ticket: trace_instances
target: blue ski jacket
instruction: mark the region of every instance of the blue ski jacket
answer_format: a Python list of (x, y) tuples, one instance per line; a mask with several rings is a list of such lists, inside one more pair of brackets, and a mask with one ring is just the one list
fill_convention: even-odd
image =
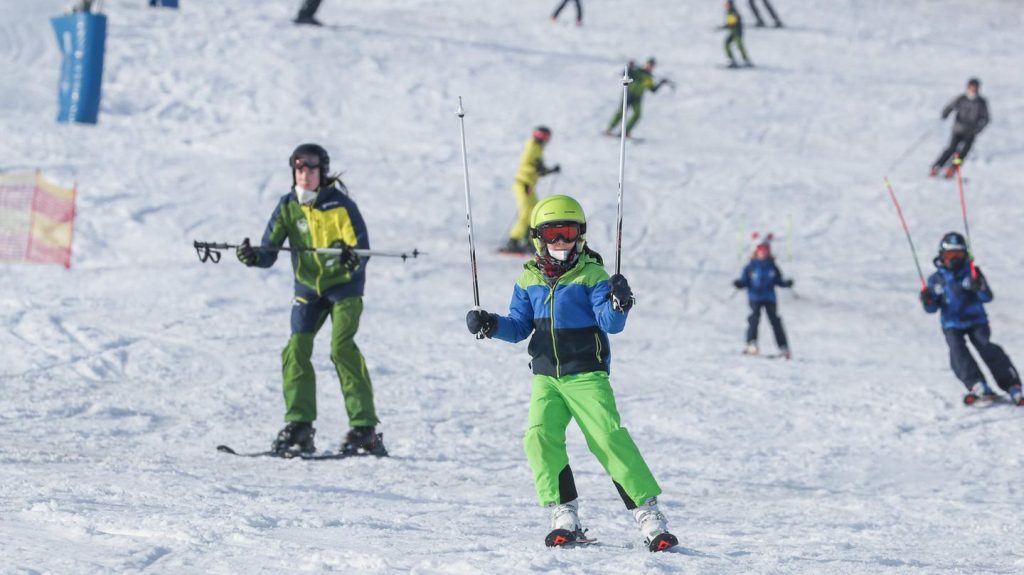
[(513, 290), (508, 316), (499, 316), (494, 338), (516, 343), (533, 334), (529, 344), (533, 374), (557, 377), (586, 372), (610, 371), (611, 355), (607, 334), (620, 332), (624, 329), (628, 312), (619, 312), (612, 309), (609, 296), (608, 275), (602, 266), (600, 258), (585, 252), (573, 267), (551, 284), (534, 261), (527, 262)]
[(923, 304), (926, 313), (934, 313), (941, 310), (940, 318), (943, 329), (964, 329), (987, 324), (988, 320), (983, 304), (993, 300), (993, 295), (987, 283), (978, 269), (981, 287), (976, 291), (970, 290), (971, 280), (970, 265), (965, 265), (955, 272), (945, 267), (938, 258), (934, 262), (938, 270), (927, 279), (927, 289), (932, 296), (930, 303)]
[(787, 287), (791, 284), (783, 279), (782, 274), (772, 257), (764, 260), (753, 259), (745, 266), (738, 281), (738, 286), (748, 290), (748, 298), (751, 303), (776, 302), (775, 286)]

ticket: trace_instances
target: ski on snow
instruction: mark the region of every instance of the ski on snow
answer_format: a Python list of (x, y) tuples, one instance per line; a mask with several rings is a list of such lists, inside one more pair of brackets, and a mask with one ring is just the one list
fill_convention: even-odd
[[(329, 451), (309, 454), (290, 453), (282, 454), (274, 451), (248, 452), (239, 452), (226, 445), (218, 445), (216, 451), (241, 457), (270, 457), (284, 459), (298, 459), (314, 461), (323, 460), (333, 460), (374, 455), (376, 455), (368, 452), (364, 453), (358, 452), (354, 453), (334, 452)], [(377, 455), (377, 457), (385, 457), (382, 455)]]

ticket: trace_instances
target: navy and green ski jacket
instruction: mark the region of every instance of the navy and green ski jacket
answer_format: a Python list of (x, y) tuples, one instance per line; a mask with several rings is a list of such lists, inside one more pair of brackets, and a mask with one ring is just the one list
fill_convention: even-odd
[(609, 296), (608, 276), (599, 259), (584, 252), (573, 267), (551, 284), (534, 261), (527, 262), (514, 288), (508, 316), (498, 316), (498, 326), (493, 337), (513, 343), (518, 342), (533, 334), (528, 347), (533, 374), (557, 377), (586, 372), (610, 371), (611, 354), (607, 334), (622, 332), (628, 313), (613, 311)]
[[(347, 194), (343, 186), (338, 186), (322, 186), (311, 206), (301, 204), (294, 190), (282, 196), (271, 216), (261, 242), (263, 247), (282, 247), (286, 239), (292, 248), (327, 248), (339, 241), (350, 247), (369, 250), (368, 234), (365, 223), (355, 203)], [(337, 255), (306, 252), (291, 252), (291, 261), (295, 278), (295, 296), (312, 300), (325, 295), (332, 302), (347, 297), (363, 296), (367, 257), (361, 258), (361, 265), (353, 272), (342, 269)], [(278, 250), (257, 250), (256, 267), (269, 268), (277, 261)]]
[(971, 270), (968, 264), (955, 271), (946, 268), (936, 257), (935, 264), (938, 270), (927, 279), (927, 290), (935, 296), (931, 303), (924, 306), (926, 313), (934, 313), (939, 310), (942, 329), (967, 329), (989, 323), (983, 304), (993, 301), (993, 295), (986, 280), (982, 282), (982, 288), (976, 291), (968, 289), (971, 282)]

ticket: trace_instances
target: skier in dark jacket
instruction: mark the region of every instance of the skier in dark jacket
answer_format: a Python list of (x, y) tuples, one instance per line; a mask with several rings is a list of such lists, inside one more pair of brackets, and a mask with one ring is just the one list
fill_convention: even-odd
[[(628, 62), (627, 73), (632, 80), (627, 87), (626, 102), (626, 108), (633, 111), (626, 123), (626, 136), (630, 137), (634, 127), (641, 117), (643, 97), (647, 91), (654, 93), (664, 85), (668, 84), (674, 91), (674, 85), (672, 81), (664, 78), (656, 82), (653, 76), (653, 70), (656, 65), (655, 57), (650, 57), (642, 68), (636, 66), (634, 61)], [(622, 108), (620, 99), (620, 104), (609, 123), (605, 135), (615, 135), (614, 129), (618, 126), (622, 118)]]
[[(783, 27), (783, 24), (775, 12), (769, 0), (763, 0), (766, 9), (774, 21), (774, 25), (777, 29)], [(756, 0), (749, 0), (749, 4), (756, 20), (756, 27), (764, 27), (765, 24), (756, 6)]]
[(731, 0), (726, 0), (725, 4), (726, 12), (726, 24), (722, 27), (729, 31), (724, 44), (725, 51), (730, 62), (728, 67), (733, 68), (739, 67), (739, 65), (734, 57), (730, 46), (735, 42), (744, 61), (744, 66), (749, 67), (753, 66), (746, 52), (743, 37), (743, 26), (742, 19), (736, 10)]
[(765, 311), (771, 325), (780, 356), (786, 359), (792, 358), (781, 318), (777, 314), (777, 304), (775, 287), (792, 288), (793, 279), (784, 279), (772, 255), (770, 246), (771, 234), (767, 238), (757, 245), (750, 261), (744, 268), (739, 279), (733, 281), (735, 289), (747, 289), (751, 313), (748, 317), (748, 326), (746, 336), (747, 345), (744, 354), (758, 355), (758, 329), (762, 309)]
[[(955, 120), (951, 138), (949, 145), (940, 155), (930, 170), (930, 176), (935, 176), (956, 153), (962, 162), (971, 149), (974, 139), (988, 124), (990, 119), (986, 100), (979, 95), (980, 81), (976, 78), (971, 78), (967, 84), (966, 92), (958, 96), (943, 109), (942, 119), (946, 119), (951, 113), (955, 112)], [(945, 177), (950, 179), (955, 172), (955, 166), (950, 165), (946, 170)]]
[(968, 390), (963, 403), (970, 405), (981, 399), (992, 400), (997, 396), (989, 387), (977, 363), (969, 351), (965, 339), (969, 339), (995, 379), (998, 386), (1009, 394), (1012, 402), (1024, 406), (1019, 375), (1009, 358), (1001, 347), (990, 341), (991, 332), (983, 305), (993, 300), (993, 294), (981, 270), (970, 259), (965, 239), (960, 233), (950, 232), (941, 239), (939, 255), (933, 261), (938, 270), (927, 279), (927, 287), (921, 291), (921, 300), (927, 314), (941, 311), (940, 319), (950, 354), (950, 367)]
[(280, 199), (269, 220), (260, 246), (251, 246), (248, 237), (237, 250), (237, 258), (248, 267), (270, 268), (276, 261), (280, 249), (287, 240), (291, 248), (342, 248), (341, 255), (292, 250), (291, 259), (294, 276), (294, 298), (291, 307), (291, 335), (282, 354), (283, 393), (285, 402), (285, 425), (272, 445), (272, 451), (284, 457), (308, 455), (315, 451), (313, 423), (317, 416), (315, 371), (311, 361), (315, 336), (328, 319), (331, 325), (331, 358), (338, 376), (351, 428), (342, 447), (342, 452), (387, 455), (380, 436), (374, 428), (377, 423), (372, 386), (364, 358), (354, 341), (362, 311), (367, 257), (360, 257), (350, 248), (369, 249), (367, 229), (358, 208), (339, 179), (328, 176), (330, 157), (320, 145), (304, 143), (295, 149), (289, 160), (293, 176), (293, 188)]

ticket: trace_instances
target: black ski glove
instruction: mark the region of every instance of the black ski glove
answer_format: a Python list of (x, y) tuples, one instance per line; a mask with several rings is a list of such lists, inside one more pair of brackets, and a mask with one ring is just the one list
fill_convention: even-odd
[(928, 306), (934, 305), (935, 301), (934, 298), (934, 294), (928, 289), (926, 288), (921, 290), (920, 294), (920, 298), (923, 305)]
[(780, 286), (784, 288), (791, 288), (794, 284), (794, 280), (792, 279), (788, 279), (781, 282), (780, 281)]
[(555, 173), (559, 173), (561, 172), (561, 168), (560, 164), (556, 164), (545, 173), (545, 175)]
[(245, 238), (241, 244), (236, 249), (236, 256), (240, 262), (249, 267), (253, 266), (257, 263), (258, 255), (255, 249), (250, 244), (249, 238)]
[(338, 262), (340, 267), (349, 273), (353, 273), (358, 270), (361, 263), (360, 257), (346, 244), (340, 240), (337, 240), (331, 244), (331, 248), (342, 249), (338, 256)]
[(974, 274), (971, 278), (966, 288), (968, 291), (975, 292), (984, 291), (988, 289), (987, 282), (979, 267), (975, 266), (974, 270)]
[(612, 304), (612, 308), (616, 311), (624, 313), (629, 311), (635, 302), (631, 289), (625, 277), (620, 274), (615, 274), (610, 277), (608, 281), (609, 285), (609, 294)]
[(484, 336), (488, 338), (492, 337), (498, 326), (497, 315), (489, 313), (483, 310), (474, 309), (468, 312), (466, 318), (467, 327), (472, 334)]
[(744, 286), (742, 280), (738, 279), (737, 279), (733, 281), (733, 284), (736, 289), (743, 289)]

